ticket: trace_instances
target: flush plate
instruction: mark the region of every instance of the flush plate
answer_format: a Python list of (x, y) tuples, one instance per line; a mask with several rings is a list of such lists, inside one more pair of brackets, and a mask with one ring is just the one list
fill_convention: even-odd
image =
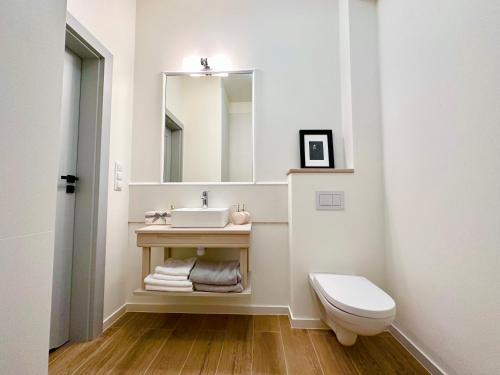
[(316, 210), (344, 210), (344, 204), (345, 200), (343, 191), (316, 191)]

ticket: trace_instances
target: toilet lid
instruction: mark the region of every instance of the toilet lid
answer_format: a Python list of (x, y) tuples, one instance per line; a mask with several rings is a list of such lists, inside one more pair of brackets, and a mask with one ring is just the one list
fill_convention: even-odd
[(374, 318), (386, 318), (394, 316), (396, 307), (394, 301), (390, 296), (367, 279), (361, 276), (328, 274), (314, 274), (314, 280), (322, 295), (333, 305), (339, 309), (351, 314), (363, 317)]

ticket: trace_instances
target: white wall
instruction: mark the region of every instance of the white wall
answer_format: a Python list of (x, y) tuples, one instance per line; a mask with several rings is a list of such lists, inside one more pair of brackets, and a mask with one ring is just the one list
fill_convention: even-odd
[[(307, 279), (308, 272), (324, 270), (327, 263), (331, 271), (362, 273), (378, 283), (382, 282), (384, 242), (381, 137), (379, 103), (376, 1), (356, 1), (347, 7), (342, 55), (354, 76), (343, 84), (349, 87), (349, 110), (352, 115), (354, 142), (352, 146), (356, 167), (355, 175), (290, 180), (290, 206), (293, 211), (291, 227), (287, 225), (287, 210), (276, 211), (276, 202), (285, 202), (289, 199), (286, 185), (190, 186), (163, 186), (143, 184), (159, 181), (159, 151), (154, 148), (159, 145), (161, 81), (159, 71), (182, 69), (182, 58), (191, 54), (212, 55), (222, 51), (232, 59), (236, 68), (257, 67), (255, 87), (256, 181), (285, 181), (287, 169), (299, 166), (298, 129), (333, 127), (337, 142), (342, 139), (340, 105), (339, 24), (337, 2), (319, 0), (312, 2), (232, 2), (220, 0), (211, 3), (209, 7), (198, 1), (153, 1), (138, 1), (137, 19), (136, 90), (134, 111), (133, 178), (137, 185), (131, 186), (130, 213), (130, 248), (128, 252), (127, 271), (138, 276), (127, 283), (128, 302), (177, 303), (177, 300), (140, 297), (131, 293), (140, 286), (140, 251), (136, 248), (133, 230), (139, 226), (144, 211), (169, 206), (198, 206), (201, 190), (210, 189), (210, 204), (214, 206), (230, 206), (238, 202), (245, 203), (257, 222), (253, 236), (254, 249), (253, 292), (251, 299), (236, 302), (241, 304), (286, 305), (293, 299), (292, 314), (304, 319), (317, 319), (318, 315), (311, 302)], [(308, 203), (318, 187), (345, 189), (350, 209), (343, 217), (315, 214)], [(309, 249), (303, 242), (312, 235), (311, 244), (319, 245), (318, 262), (307, 261)], [(342, 233), (340, 243), (329, 237), (331, 226), (351, 229)], [(343, 166), (343, 148), (336, 142), (336, 166)], [(186, 299), (192, 303), (204, 303), (199, 299)], [(345, 264), (339, 264), (342, 254), (346, 255)], [(271, 216), (278, 217), (276, 225), (269, 220)]]
[(137, 2), (137, 19), (135, 85), (133, 142), (132, 180), (136, 182), (159, 182), (161, 118), (160, 114), (161, 90), (160, 71), (182, 70), (183, 58), (190, 55), (213, 56), (220, 53), (227, 55), (231, 60), (234, 68), (258, 68), (255, 81), (256, 113), (256, 176), (258, 181), (285, 181), (288, 168), (300, 166), (298, 129), (333, 128), (336, 136), (335, 157), (339, 166), (343, 166), (343, 155), (340, 107), (338, 17), (337, 2), (328, 0), (303, 1), (299, 0), (281, 0), (269, 2), (264, 0), (248, 1), (214, 0), (209, 4), (201, 0), (150, 0)]
[(383, 133), (387, 214), (387, 284), (398, 305), (397, 326), (440, 366), (450, 374), (500, 374), (500, 271), (500, 153), (500, 3), (495, 0), (471, 1), (463, 0), (431, 1), (383, 0), (379, 2), (381, 65), (384, 128)]
[[(128, 184), (130, 172), (130, 138), (132, 121), (135, 25), (135, 0), (68, 0), (68, 11), (101, 42), (113, 55), (110, 151), (109, 184), (105, 280), (104, 318), (107, 317), (125, 303), (125, 293), (123, 286), (127, 274), (123, 264), (123, 255), (128, 246), (128, 227), (127, 223), (129, 199)], [(113, 187), (114, 160), (122, 162), (124, 169), (124, 189), (120, 192), (114, 192)]]
[[(294, 174), (290, 176), (289, 190), (290, 264), (290, 292), (291, 296), (290, 305), (294, 318), (311, 319), (319, 318), (313, 293), (309, 286), (308, 274), (312, 272), (327, 272), (345, 274), (362, 275), (383, 287), (384, 245), (384, 237), (381, 224), (384, 216), (381, 207), (381, 188), (377, 186), (375, 194), (366, 194), (366, 189), (363, 183), (363, 176), (356, 174)], [(316, 211), (316, 191), (345, 191), (345, 211)]]
[[(308, 273), (313, 272), (330, 272), (363, 275), (384, 288), (384, 209), (383, 200), (381, 125), (379, 109), (379, 92), (377, 38), (377, 14), (375, 1), (349, 1), (346, 11), (348, 31), (344, 45), (347, 49), (343, 55), (349, 60), (352, 78), (348, 83), (352, 102), (352, 131), (354, 135), (353, 153), (356, 171), (352, 174), (292, 174), (289, 179), (290, 306), (294, 319), (318, 319), (319, 317), (308, 281)], [(315, 191), (345, 191), (345, 211), (317, 211), (315, 207)]]
[(186, 120), (186, 116), (184, 112), (186, 110), (186, 106), (184, 105), (187, 101), (183, 100), (184, 88), (184, 81), (189, 77), (181, 76), (169, 76), (165, 78), (165, 103), (166, 109), (170, 112), (183, 124)]
[[(183, 58), (190, 55), (212, 56), (222, 52), (232, 60), (233, 68), (256, 68), (255, 85), (256, 181), (286, 181), (286, 170), (299, 166), (299, 148), (298, 129), (333, 128), (336, 135), (336, 159), (340, 167), (343, 163), (343, 148), (341, 144), (338, 22), (337, 3), (328, 0), (302, 1), (241, 1), (217, 0), (207, 4), (201, 0), (138, 1), (137, 14), (134, 119), (132, 152), (133, 162), (132, 181), (137, 182), (159, 182), (161, 115), (161, 86), (160, 71), (182, 70)], [(233, 303), (268, 306), (289, 304), (287, 197), (287, 185), (191, 186), (131, 186), (135, 192), (130, 198), (131, 222), (135, 222), (132, 212), (139, 206), (140, 219), (145, 210), (166, 207), (171, 203), (179, 207), (200, 205), (199, 197), (202, 190), (210, 190), (210, 204), (228, 206), (245, 202), (256, 222), (253, 237), (253, 292), (251, 298)], [(127, 287), (130, 302), (172, 303), (177, 301), (135, 296), (131, 292), (140, 285), (139, 267), (140, 253), (135, 244), (133, 229), (139, 224), (131, 223), (131, 236), (127, 270), (138, 275)], [(268, 202), (263, 216), (260, 212), (261, 202)], [(190, 303), (203, 303), (202, 299), (187, 299)], [(286, 208), (276, 208), (277, 202), (283, 202)]]
[(183, 182), (220, 182), (222, 170), (222, 131), (221, 124), (222, 112), (221, 79), (217, 77), (168, 76), (166, 80), (166, 93), (165, 98), (166, 108), (183, 123)]
[(222, 140), (221, 119), (221, 83), (219, 77), (183, 77), (184, 81), (183, 92), (184, 111), (185, 119), (183, 134), (183, 182), (221, 182), (221, 144)]
[(230, 159), (229, 151), (230, 147), (229, 130), (229, 102), (225, 88), (221, 80), (221, 88), (220, 92), (221, 98), (221, 181), (232, 181), (229, 177), (229, 157)]
[[(289, 275), (288, 264), (287, 185), (256, 185), (250, 190), (247, 186), (241, 185), (230, 186), (226, 185), (179, 185), (167, 186), (135, 185), (130, 187), (129, 249), (126, 253), (126, 262), (125, 267), (129, 276), (124, 284), (127, 291), (127, 302), (134, 304), (150, 303), (155, 304), (228, 304), (228, 298), (183, 297), (171, 298), (146, 297), (134, 295), (133, 291), (141, 286), (141, 249), (137, 248), (135, 230), (143, 226), (144, 212), (151, 209), (160, 209), (174, 205), (178, 207), (198, 207), (200, 203), (200, 195), (202, 190), (210, 190), (209, 197), (210, 205), (214, 207), (229, 207), (239, 202), (245, 203), (253, 217), (251, 260), (252, 266), (252, 295), (248, 297), (230, 299), (229, 304), (251, 306), (288, 306)], [(162, 255), (161, 249), (154, 258), (157, 263)], [(223, 256), (229, 251), (222, 248)]]
[(51, 299), (56, 194), (58, 158), (58, 149), (65, 28), (65, 2), (56, 0), (36, 1), (23, 0), (2, 2), (0, 14), (0, 48), (2, 55), (0, 62), (0, 210), (0, 277), (1, 293), (0, 316), (0, 374), (43, 374), (47, 372)]
[(236, 181), (247, 182), (253, 180), (253, 154), (252, 131), (252, 102), (231, 102), (229, 108), (229, 154), (228, 158), (229, 168), (229, 181)]

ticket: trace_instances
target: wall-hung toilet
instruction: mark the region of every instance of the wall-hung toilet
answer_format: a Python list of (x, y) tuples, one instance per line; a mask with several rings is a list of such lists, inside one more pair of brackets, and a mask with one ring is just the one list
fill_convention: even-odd
[(361, 276), (318, 273), (310, 273), (309, 280), (317, 298), (322, 320), (334, 331), (339, 342), (344, 345), (354, 345), (358, 335), (375, 335), (385, 330), (394, 320), (396, 313), (396, 306), (394, 301), (390, 296), (367, 279)]

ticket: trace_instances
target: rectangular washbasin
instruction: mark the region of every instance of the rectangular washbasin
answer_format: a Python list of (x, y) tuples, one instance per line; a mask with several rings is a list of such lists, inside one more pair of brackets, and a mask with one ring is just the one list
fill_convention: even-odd
[(229, 219), (229, 208), (181, 208), (172, 210), (171, 215), (171, 219), (172, 227), (199, 228), (221, 228), (227, 226)]

